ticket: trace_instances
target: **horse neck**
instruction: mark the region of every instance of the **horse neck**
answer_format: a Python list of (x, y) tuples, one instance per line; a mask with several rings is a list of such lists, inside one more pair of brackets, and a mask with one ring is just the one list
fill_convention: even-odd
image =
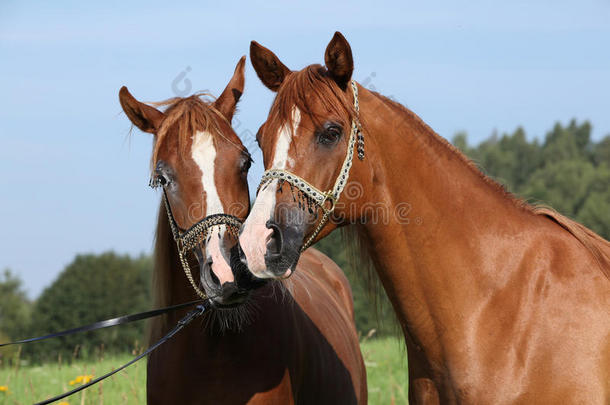
[[(395, 309), (404, 331), (413, 337), (435, 361), (442, 361), (444, 341), (465, 329), (466, 314), (475, 312), (477, 304), (488, 297), (492, 289), (501, 287), (510, 275), (498, 272), (497, 264), (507, 257), (508, 247), (502, 242), (514, 235), (529, 213), (472, 167), (468, 161), (408, 110), (376, 94), (362, 90), (360, 103), (365, 129), (365, 167), (372, 173), (367, 200), (386, 206), (392, 219), (384, 222), (367, 219), (361, 229), (364, 244), (369, 246), (372, 261)], [(408, 219), (399, 221), (395, 215), (401, 210), (408, 210)], [(495, 249), (485, 249), (493, 245)]]

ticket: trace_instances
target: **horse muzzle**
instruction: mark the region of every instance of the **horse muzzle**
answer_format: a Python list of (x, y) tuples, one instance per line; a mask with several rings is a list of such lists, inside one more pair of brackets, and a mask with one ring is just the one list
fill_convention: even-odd
[[(254, 238), (249, 235), (241, 235), (238, 248), (240, 260), (252, 273), (255, 277), (265, 279), (282, 279), (291, 275), (299, 259), (303, 242), (304, 229), (303, 222), (295, 224), (282, 224), (269, 219), (260, 230), (254, 230)], [(244, 246), (250, 249), (244, 252)]]

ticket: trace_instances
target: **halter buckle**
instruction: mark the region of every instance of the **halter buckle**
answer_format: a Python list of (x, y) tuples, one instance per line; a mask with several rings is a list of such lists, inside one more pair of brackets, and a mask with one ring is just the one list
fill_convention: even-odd
[[(334, 210), (336, 203), (336, 199), (333, 195), (332, 191), (328, 191), (324, 193), (325, 199), (319, 204), (326, 213), (330, 213)], [(326, 205), (327, 201), (328, 202), (330, 203), (330, 206), (327, 210)]]

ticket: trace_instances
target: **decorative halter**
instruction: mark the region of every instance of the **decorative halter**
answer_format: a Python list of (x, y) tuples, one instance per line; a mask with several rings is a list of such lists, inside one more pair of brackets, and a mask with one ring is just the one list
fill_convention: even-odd
[(282, 192), (282, 187), (285, 182), (289, 183), (291, 190), (296, 187), (300, 193), (298, 203), (300, 208), (308, 207), (310, 213), (314, 213), (313, 208), (316, 205), (322, 209), (323, 213), (322, 218), (313, 232), (304, 244), (300, 250), (303, 251), (313, 244), (314, 240), (321, 231), (328, 221), (343, 190), (347, 182), (353, 159), (354, 146), (357, 142), (357, 153), (360, 160), (364, 160), (364, 137), (360, 129), (358, 91), (355, 80), (350, 81), (353, 92), (355, 116), (352, 120), (351, 125), (351, 131), (348, 143), (347, 153), (339, 174), (332, 189), (324, 192), (320, 190), (299, 176), (282, 169), (271, 169), (264, 172), (260, 183), (257, 192), (262, 188), (264, 189), (273, 179), (278, 179), (278, 190)]
[[(190, 266), (186, 257), (188, 251), (196, 248), (205, 242), (209, 242), (212, 228), (225, 225), (231, 235), (237, 238), (242, 221), (238, 218), (232, 215), (222, 213), (209, 215), (205, 217), (185, 231), (181, 231), (174, 218), (164, 185), (162, 185), (163, 199), (173, 237), (176, 243), (180, 260), (186, 276), (196, 293), (203, 299), (209, 298), (197, 285), (193, 278)], [(149, 184), (153, 189), (161, 186), (158, 180), (152, 178)]]

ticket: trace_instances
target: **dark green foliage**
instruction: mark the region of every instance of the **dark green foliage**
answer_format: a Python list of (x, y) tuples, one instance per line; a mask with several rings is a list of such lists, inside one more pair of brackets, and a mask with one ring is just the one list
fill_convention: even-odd
[[(44, 290), (34, 306), (30, 331), (31, 335), (40, 335), (78, 326), (113, 317), (146, 310), (150, 308), (150, 274), (152, 270), (152, 261), (144, 256), (134, 259), (112, 253), (105, 253), (100, 255), (79, 255), (60, 275), (53, 284)], [(27, 355), (35, 361), (40, 360), (57, 359), (60, 354), (63, 359), (93, 355), (101, 351), (108, 352), (127, 352), (143, 344), (144, 321), (139, 323), (79, 334), (28, 345), (24, 347)]]
[[(512, 135), (505, 134), (499, 140), (497, 134), (493, 134), (490, 138), (482, 142), (477, 148), (471, 149), (456, 145), (477, 163), (483, 171), (493, 176), (512, 190), (521, 187), (528, 179), (532, 172), (541, 166), (542, 159), (541, 152), (541, 148), (536, 141), (529, 143), (526, 139), (525, 133), (522, 128), (518, 128)], [(463, 133), (459, 139), (462, 144), (467, 145), (466, 137)]]
[(30, 318), (31, 304), (27, 298), (25, 293), (22, 289), (22, 281), (7, 268), (0, 276), (0, 334), (12, 340), (16, 339), (23, 335), (26, 331), (26, 326)]
[(376, 275), (372, 273), (373, 281), (368, 281), (367, 269), (360, 266), (358, 262), (349, 257), (347, 248), (340, 231), (335, 231), (317, 243), (315, 247), (330, 257), (344, 271), (351, 285), (354, 301), (356, 327), (360, 334), (366, 335), (375, 328), (377, 336), (398, 333), (399, 331), (391, 305)]
[(606, 238), (610, 239), (610, 135), (596, 143), (591, 141), (591, 125), (587, 122), (580, 124), (573, 120), (565, 127), (558, 122), (546, 136), (541, 146), (536, 139), (528, 141), (523, 130), (519, 128), (512, 134), (506, 134), (499, 138), (495, 134), (475, 147), (469, 147), (465, 133), (456, 134), (453, 143), (476, 162), (484, 172), (506, 186), (509, 190), (526, 199), (551, 206), (566, 216), (577, 220)]
[[(7, 342), (21, 338), (26, 333), (30, 318), (32, 304), (30, 303), (22, 289), (22, 281), (7, 268), (0, 276), (0, 342)], [(0, 349), (0, 364), (5, 364), (15, 358), (18, 351), (18, 346), (11, 346)]]

